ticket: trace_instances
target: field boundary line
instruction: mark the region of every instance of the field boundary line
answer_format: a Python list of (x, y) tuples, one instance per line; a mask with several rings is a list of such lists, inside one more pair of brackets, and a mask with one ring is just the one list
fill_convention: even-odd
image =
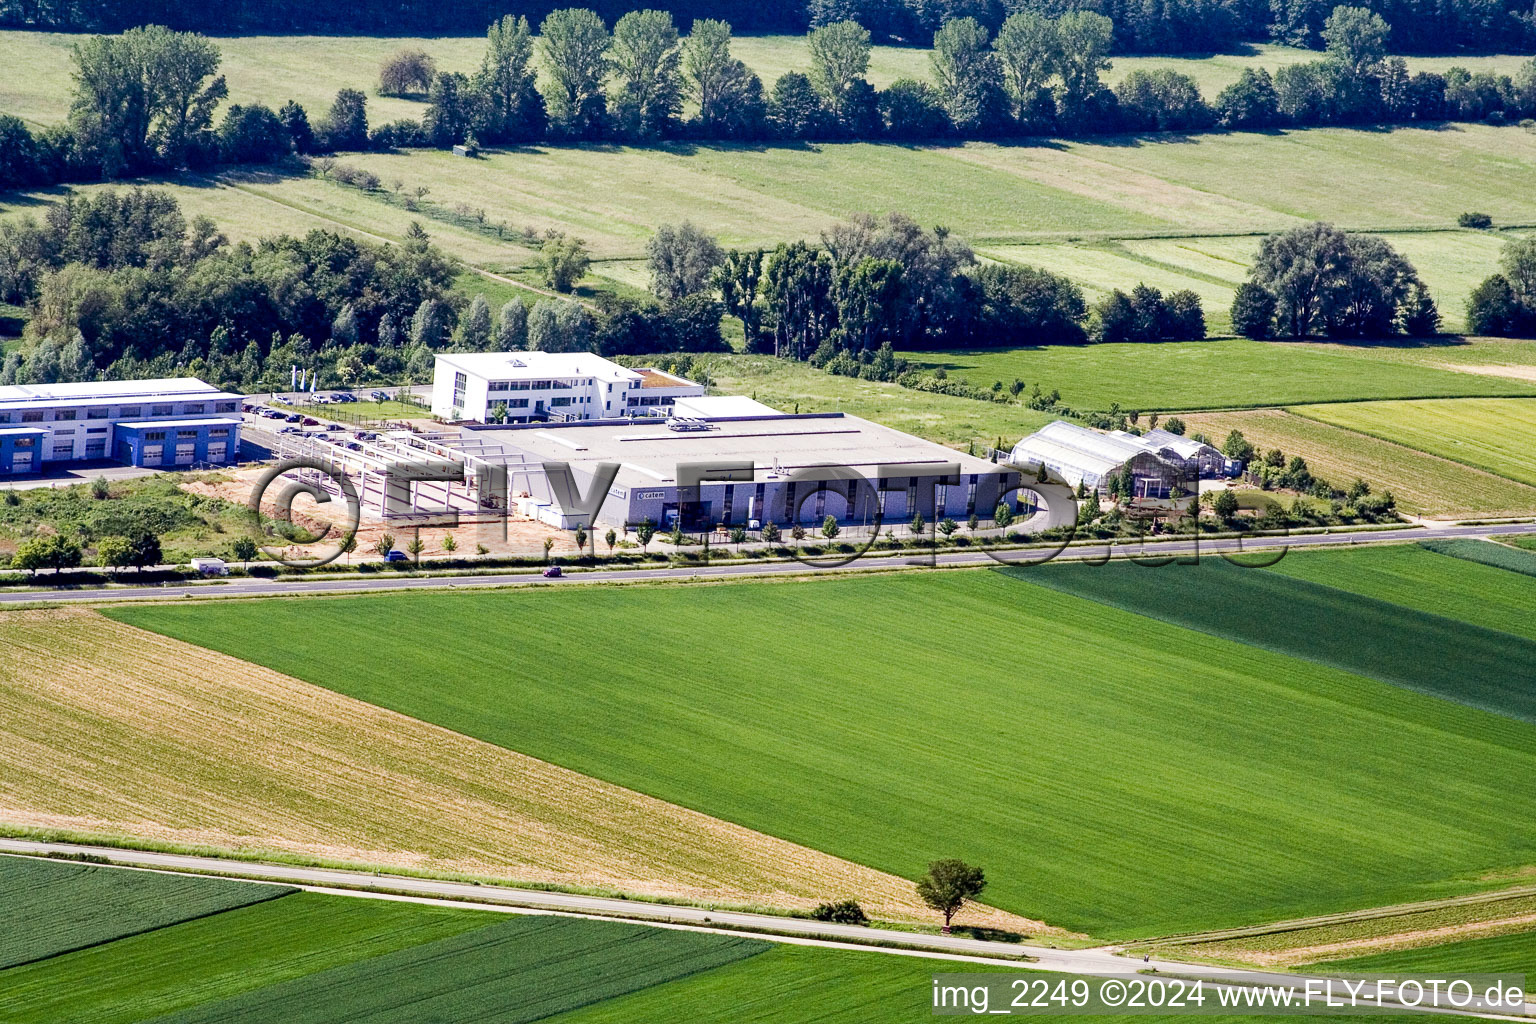
[[(1368, 437), (1410, 451), (1444, 462), (1465, 467), (1474, 471), (1535, 490), (1536, 486), (1529, 482), (1512, 477), (1476, 463), (1455, 459), (1420, 448), (1401, 440), (1387, 437), (1370, 430), (1353, 427), (1346, 427), (1299, 411), (1299, 407), (1281, 407), (1281, 411), (1301, 419)], [(1362, 405), (1393, 401), (1425, 401), (1437, 399), (1382, 399), (1343, 403), (1305, 403), (1311, 405), (1332, 404), (1358, 404)], [(1536, 401), (1536, 396), (1516, 396), (1505, 396), (1514, 401)], [(1439, 399), (1439, 401), (1458, 401), (1456, 398)], [(1487, 400), (1476, 398), (1472, 400)]]

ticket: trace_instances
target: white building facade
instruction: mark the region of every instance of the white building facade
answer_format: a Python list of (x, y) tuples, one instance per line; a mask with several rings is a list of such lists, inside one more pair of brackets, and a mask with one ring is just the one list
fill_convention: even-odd
[(670, 416), (677, 398), (704, 395), (704, 385), (650, 368), (631, 369), (590, 353), (526, 352), (441, 354), (436, 357), (432, 401), (433, 416), (446, 421), (504, 422), (509, 423), (552, 422)]
[(41, 472), (45, 464), (115, 459), (136, 466), (182, 466), (229, 463), (238, 457), (242, 398), (194, 378), (138, 380), (0, 386), (0, 476)]

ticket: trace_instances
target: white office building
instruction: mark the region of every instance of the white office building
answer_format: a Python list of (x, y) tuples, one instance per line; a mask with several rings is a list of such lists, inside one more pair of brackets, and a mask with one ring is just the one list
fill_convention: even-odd
[(704, 385), (650, 368), (629, 369), (591, 353), (524, 352), (439, 354), (436, 358), (432, 402), (433, 415), (445, 421), (526, 423), (544, 421), (552, 422), (670, 416), (677, 398), (704, 395)]
[(113, 459), (134, 466), (187, 466), (210, 463), (223, 465), (238, 458), (242, 398), (194, 378), (159, 379), (0, 386), (0, 477), (41, 472), (46, 464)]

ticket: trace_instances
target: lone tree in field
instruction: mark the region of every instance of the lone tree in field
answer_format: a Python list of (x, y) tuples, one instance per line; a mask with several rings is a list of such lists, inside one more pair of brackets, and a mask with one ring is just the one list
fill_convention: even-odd
[(430, 89), (437, 74), (435, 62), (428, 54), (417, 48), (405, 48), (386, 59), (380, 67), (379, 94), (385, 96), (426, 95)]
[(949, 932), (952, 919), (968, 900), (976, 900), (987, 885), (981, 867), (969, 865), (958, 859), (944, 859), (930, 863), (927, 873), (916, 884), (917, 895), (929, 906), (944, 915), (944, 932)]

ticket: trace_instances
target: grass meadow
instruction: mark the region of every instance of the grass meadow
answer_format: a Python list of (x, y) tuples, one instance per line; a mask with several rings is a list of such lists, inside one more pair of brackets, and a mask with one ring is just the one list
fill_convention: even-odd
[[(377, 96), (378, 69), (383, 60), (403, 47), (422, 48), (434, 58), (440, 70), (473, 73), (485, 51), (484, 35), (445, 37), (341, 36), (253, 36), (217, 37), (232, 103), (263, 102), (275, 108), (290, 98), (298, 101), (315, 117), (327, 110), (338, 88), (358, 88), (368, 93), (370, 117), (376, 121), (421, 116), (425, 104), (418, 99)], [(70, 84), (70, 50), (80, 37), (67, 33), (0, 31), (0, 49), (10, 73), (0, 85), (0, 110), (45, 126), (67, 116)], [(1260, 44), (1209, 58), (1117, 57), (1106, 76), (1112, 83), (1135, 69), (1172, 68), (1195, 77), (1210, 98), (1248, 67), (1274, 68), (1319, 57), (1315, 51)], [(806, 71), (810, 63), (804, 36), (737, 36), (732, 51), (770, 86), (786, 71)], [(874, 46), (867, 78), (881, 88), (900, 78), (932, 79), (928, 50), (914, 47)], [(1443, 70), (1452, 65), (1511, 74), (1527, 58), (1511, 54), (1448, 58), (1409, 57), (1412, 70)]]
[(1435, 400), (1353, 403), (1293, 408), (1296, 414), (1355, 431), (1492, 472), (1523, 483), (1536, 486), (1536, 403), (1531, 399)]
[(1536, 509), (1536, 488), (1478, 469), (1363, 434), (1272, 408), (1240, 412), (1201, 413), (1184, 416), (1189, 432), (1202, 432), (1219, 443), (1231, 429), (1241, 430), (1251, 443), (1262, 449), (1279, 448), (1288, 456), (1303, 456), (1314, 473), (1338, 487), (1346, 487), (1356, 479), (1366, 480), (1376, 491), (1391, 490), (1401, 510), (1416, 515), (1450, 519), (1531, 515)]
[[(930, 859), (957, 855), (987, 868), (989, 904), (1108, 938), (1167, 934), (1478, 889), (1482, 872), (1532, 863), (1536, 846), (1507, 824), (1536, 810), (1536, 796), (1507, 783), (1536, 769), (1536, 728), (1317, 663), (1142, 617), (991, 571), (817, 581), (460, 595), (412, 595), (112, 609), (112, 617), (246, 658), (373, 703), (895, 874), (915, 877)], [(413, 624), (454, 622), (452, 686), (442, 676), (442, 644)], [(1330, 610), (1335, 624), (1352, 611), (1347, 601)], [(323, 610), (324, 642), (312, 627)]]

